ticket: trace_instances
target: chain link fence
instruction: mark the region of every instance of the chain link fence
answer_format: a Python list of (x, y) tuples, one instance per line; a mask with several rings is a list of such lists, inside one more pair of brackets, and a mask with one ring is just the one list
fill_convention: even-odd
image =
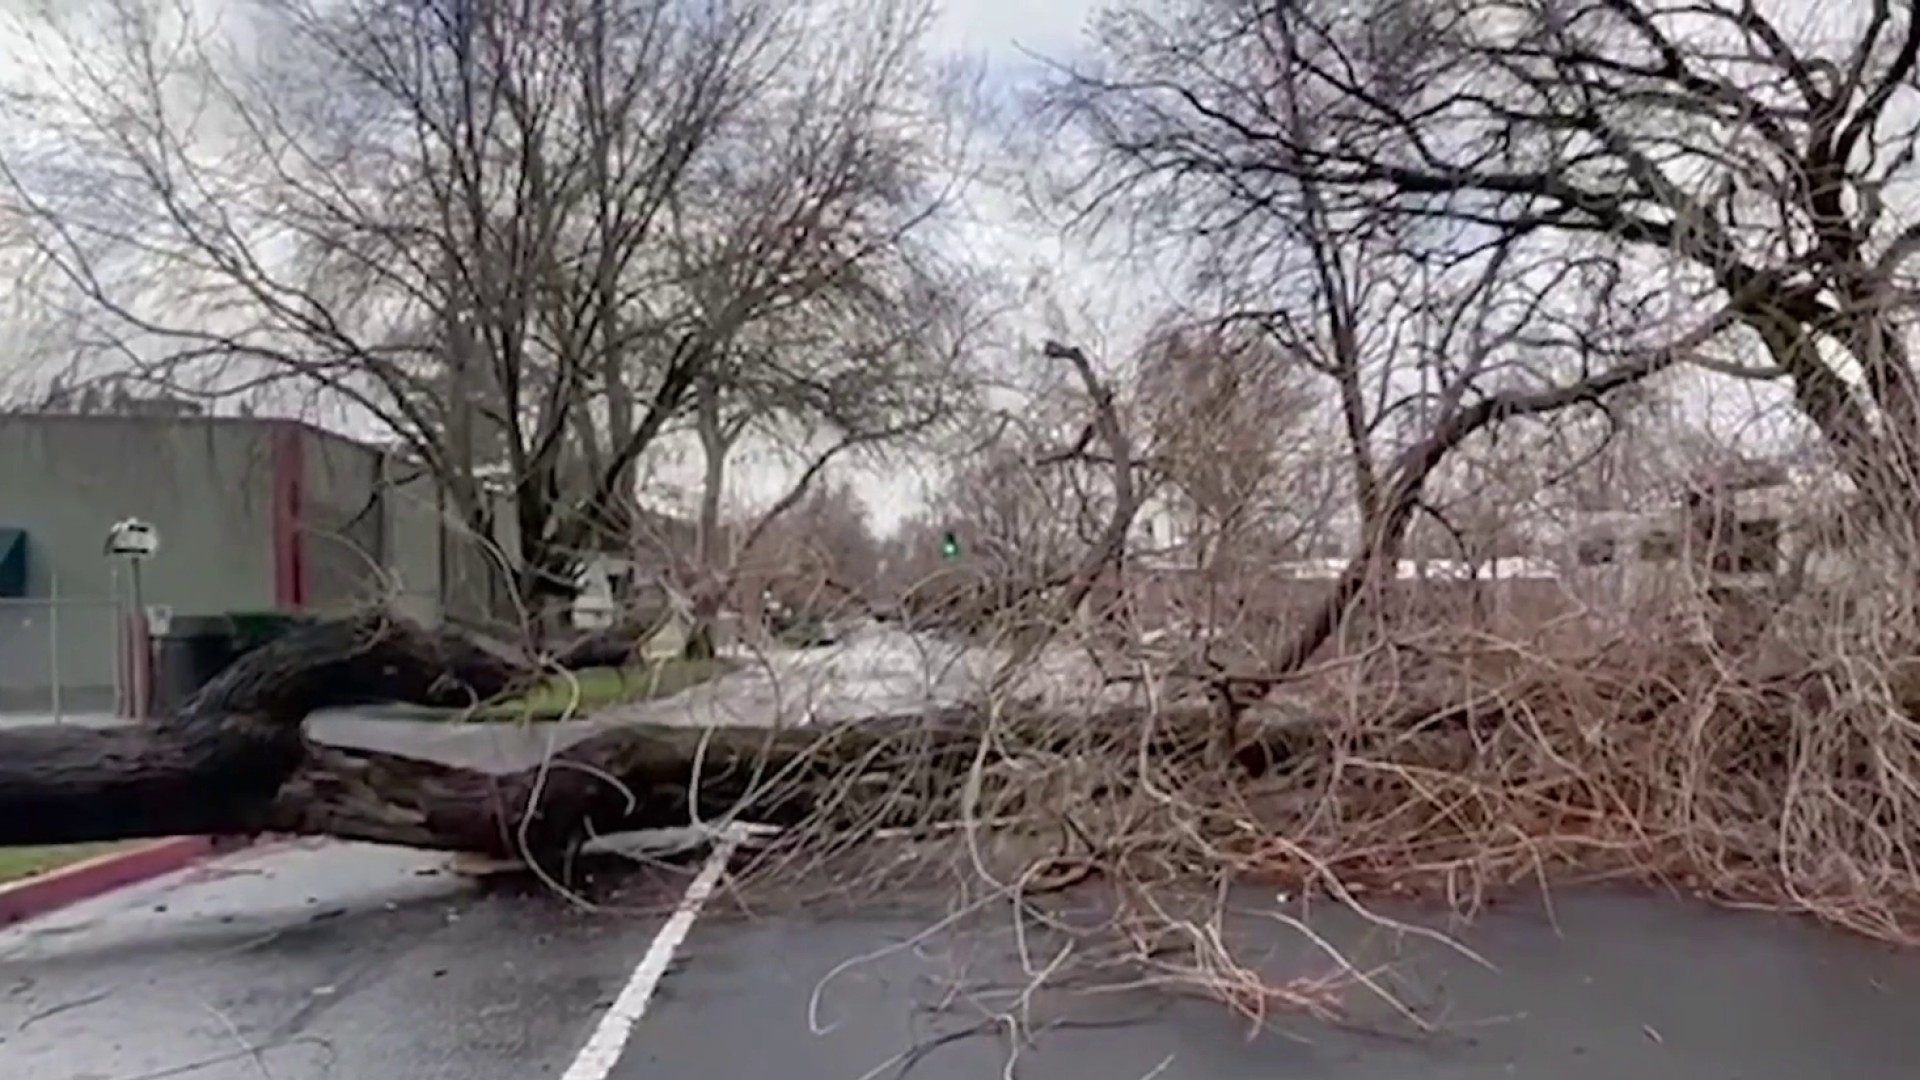
[(84, 718), (122, 714), (127, 710), (131, 659), (129, 621), (121, 602), (112, 597), (56, 597), (0, 598), (0, 715), (41, 719)]

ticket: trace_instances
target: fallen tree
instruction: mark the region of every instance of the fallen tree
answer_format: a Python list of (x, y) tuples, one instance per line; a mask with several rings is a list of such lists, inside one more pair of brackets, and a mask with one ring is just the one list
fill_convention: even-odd
[[(966, 813), (965, 795), (989, 735), (1006, 735), (1021, 753), (1073, 757), (1097, 746), (1129, 756), (1141, 749), (1140, 730), (1153, 731), (1148, 748), (1171, 763), (1210, 750), (1206, 711), (1152, 717), (1144, 730), (1139, 710), (1064, 717), (1030, 709), (953, 708), (821, 728), (761, 724), (721, 727), (633, 724), (603, 729), (525, 769), (502, 774), (366, 748), (321, 745), (306, 737), (302, 723), (313, 712), (376, 703), (466, 707), (530, 686), (546, 673), (623, 663), (652, 627), (633, 620), (587, 637), (552, 657), (533, 658), (451, 626), (430, 629), (378, 610), (309, 625), (241, 658), (174, 714), (151, 724), (102, 730), (54, 725), (0, 732), (0, 846), (83, 842), (171, 835), (312, 834), (525, 859), (554, 867), (592, 835), (736, 819), (780, 826), (815, 821), (843, 833), (954, 819)], [(1120, 564), (1126, 532), (1138, 509), (1133, 452), (1108, 388), (1082, 350), (1049, 342), (1046, 355), (1069, 363), (1094, 406), (1082, 449), (1097, 435), (1109, 450), (1116, 495), (1099, 541), (1025, 613), (1045, 632), (1028, 634), (1019, 651), (1030, 657), (1101, 576)]]
[[(975, 762), (990, 720), (984, 709), (954, 708), (828, 727), (623, 725), (608, 727), (520, 771), (496, 773), (382, 751), (316, 743), (303, 732), (303, 720), (317, 711), (386, 701), (459, 708), (509, 693), (556, 669), (580, 669), (616, 661), (631, 643), (618, 632), (584, 641), (561, 655), (539, 662), (450, 628), (429, 629), (381, 611), (306, 626), (240, 659), (176, 713), (148, 724), (102, 729), (53, 724), (0, 732), (0, 846), (94, 841), (172, 835), (318, 834), (415, 847), (519, 857), (542, 862), (567, 854), (592, 835), (736, 819), (788, 826), (811, 820), (855, 831), (906, 825), (959, 814), (959, 781)], [(1023, 750), (1085, 746), (1104, 727), (1138, 720), (1116, 712), (1100, 718), (997, 714), (992, 723), (1010, 726)], [(1167, 725), (1155, 753), (1176, 757), (1204, 746), (1204, 717)]]
[[(1217, 759), (1218, 714), (1205, 707), (1063, 713), (1030, 706), (947, 709), (824, 727), (611, 725), (528, 768), (503, 774), (311, 740), (302, 724), (311, 711), (378, 700), (456, 706), (510, 692), (559, 668), (599, 666), (619, 656), (622, 642), (598, 640), (538, 661), (450, 629), (430, 629), (376, 612), (307, 627), (243, 658), (176, 714), (150, 724), (103, 730), (61, 725), (0, 731), (0, 846), (172, 835), (312, 834), (523, 859), (565, 881), (576, 846), (595, 833), (742, 820), (785, 826), (809, 857), (897, 828), (943, 832), (956, 820), (1017, 824), (1004, 864), (976, 872), (976, 847), (955, 846), (951, 866), (1014, 896), (1094, 878), (1111, 890), (1116, 927), (1152, 968), (1240, 1001), (1216, 970), (1232, 958), (1190, 933), (1226, 879), (1276, 880), (1358, 905), (1353, 889), (1430, 894), (1467, 909), (1496, 892), (1548, 879), (1619, 877), (1682, 883), (1705, 895), (1805, 912), (1886, 940), (1913, 941), (1911, 870), (1861, 808), (1910, 821), (1917, 750), (1911, 725), (1890, 729), (1876, 698), (1837, 699), (1851, 657), (1682, 645), (1672, 631), (1569, 642), (1563, 654), (1456, 633), (1386, 645), (1304, 679), (1288, 697), (1293, 724), (1266, 717), (1236, 746), (1237, 770)], [(1910, 715), (1920, 697), (1902, 680), (1893, 699)], [(1168, 969), (1174, 946), (1193, 950), (1192, 968)], [(934, 847), (913, 844), (903, 854), (938, 864)], [(1877, 776), (1860, 763), (1885, 758), (1895, 764)], [(1293, 989), (1260, 990), (1302, 1005)]]

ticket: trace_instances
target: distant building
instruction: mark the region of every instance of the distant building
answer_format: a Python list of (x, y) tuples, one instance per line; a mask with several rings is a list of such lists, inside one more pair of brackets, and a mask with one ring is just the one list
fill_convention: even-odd
[(141, 602), (173, 617), (244, 611), (323, 611), (382, 598), (429, 620), (450, 614), (473, 619), (494, 613), (483, 544), (462, 536), (431, 477), (389, 452), (289, 420), (109, 414), (0, 414), (0, 709), (96, 711), (124, 705), (138, 628), (127, 565), (102, 551), (109, 527), (132, 516), (156, 525), (163, 546), (141, 571)]
[(1578, 516), (1563, 538), (1565, 560), (1585, 574), (1599, 568), (1647, 569), (1668, 566), (1702, 569), (1722, 584), (1757, 583), (1782, 572), (1792, 531), (1819, 513), (1820, 501), (1781, 464), (1743, 461), (1725, 469), (1701, 472), (1685, 479), (1673, 504), (1648, 510), (1591, 511)]

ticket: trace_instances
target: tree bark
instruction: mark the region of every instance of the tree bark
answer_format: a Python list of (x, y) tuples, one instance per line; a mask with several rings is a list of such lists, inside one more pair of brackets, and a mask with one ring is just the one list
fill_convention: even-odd
[[(476, 638), (376, 613), (304, 627), (238, 661), (178, 712), (151, 724), (105, 729), (52, 725), (0, 731), (0, 846), (81, 842), (172, 835), (317, 834), (415, 847), (523, 858), (553, 866), (587, 836), (732, 818), (777, 825), (811, 822), (839, 830), (874, 829), (952, 817), (987, 721), (981, 710), (956, 708), (827, 727), (694, 727), (642, 724), (609, 728), (518, 772), (498, 774), (384, 752), (323, 745), (305, 739), (301, 723), (310, 712), (382, 701), (457, 706), (492, 698), (530, 682), (542, 669), (595, 667), (619, 660), (632, 645), (630, 627), (590, 637), (539, 664)], [(1138, 724), (1139, 716), (1112, 712), (1098, 717), (1002, 716), (994, 719), (1022, 743), (1059, 754), (1102, 741), (1102, 724)], [(1157, 719), (1162, 752), (1179, 753), (1198, 745), (1195, 725)], [(1105, 740), (1130, 755), (1140, 750), (1137, 737)]]
[[(323, 747), (307, 742), (301, 724), (311, 711), (388, 701), (461, 708), (531, 685), (544, 667), (580, 668), (618, 664), (631, 652), (637, 633), (626, 625), (580, 641), (541, 664), (498, 645), (449, 630), (431, 631), (383, 612), (306, 626), (238, 660), (176, 713), (150, 724), (103, 729), (51, 724), (0, 732), (0, 845), (63, 843), (181, 834), (228, 835), (274, 830), (325, 831), (332, 822), (359, 838), (430, 846), (495, 848), (459, 823), (437, 833), (431, 820), (402, 830), (394, 808), (433, 809), (442, 793), (455, 808), (474, 785), (510, 789), (514, 781), (423, 762)], [(385, 812), (372, 812), (367, 802), (390, 799)]]

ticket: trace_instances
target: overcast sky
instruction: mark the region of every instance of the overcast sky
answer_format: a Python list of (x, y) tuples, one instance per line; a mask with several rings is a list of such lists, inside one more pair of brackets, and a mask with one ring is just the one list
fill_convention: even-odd
[[(1004, 100), (1033, 83), (1045, 60), (1065, 60), (1073, 54), (1091, 17), (1104, 5), (1096, 0), (945, 0), (934, 44), (950, 53), (981, 61), (994, 96)], [(1016, 218), (1011, 199), (989, 190), (980, 190), (970, 202), (980, 224), (972, 240), (974, 257), (1009, 268), (1041, 266), (1064, 278), (1064, 287), (1075, 293), (1094, 292), (1070, 243)], [(934, 478), (895, 468), (881, 474), (852, 476), (879, 529), (886, 532), (922, 507)], [(788, 485), (790, 472), (758, 454), (735, 466), (736, 496), (753, 501), (770, 500)], [(684, 460), (655, 474), (663, 480), (690, 488), (698, 474), (696, 461)], [(991, 132), (980, 135), (982, 152), (992, 153), (998, 136)], [(1108, 322), (1095, 312), (1096, 322)]]
[[(998, 101), (1009, 101), (1038, 74), (1041, 65), (1035, 56), (1063, 59), (1073, 53), (1083, 28), (1100, 6), (1095, 0), (946, 0), (930, 45), (954, 56), (963, 56), (983, 64), (988, 89)], [(984, 190), (971, 200), (970, 214), (977, 223), (966, 243), (976, 258), (1022, 272), (1037, 263), (1057, 272), (1068, 259), (1059, 238), (1015, 220), (1011, 200)], [(882, 530), (889, 530), (920, 506), (926, 489), (925, 478), (895, 467), (880, 475), (851, 475)], [(787, 487), (795, 471), (764, 451), (732, 463), (731, 496), (751, 502), (768, 502)], [(655, 494), (671, 500), (677, 489), (690, 497), (701, 472), (693, 454), (680, 450), (656, 463), (655, 479), (665, 483)], [(31, 43), (19, 30), (21, 24), (0, 21), (0, 63)], [(32, 17), (47, 0), (0, 0), (0, 16)], [(217, 22), (224, 0), (191, 0), (201, 17)], [(993, 155), (1002, 135), (982, 131), (976, 144), (983, 154)], [(17, 83), (26, 70), (15, 63), (12, 81)], [(348, 434), (371, 436), (375, 432), (355, 430)]]
[[(1141, 322), (1166, 299), (1164, 284), (1143, 273), (1101, 273), (1091, 270), (1083, 249), (1048, 230), (1016, 217), (1013, 198), (989, 190), (976, 193), (971, 209), (978, 223), (966, 240), (975, 258), (1022, 278), (1030, 270), (1050, 271), (1075, 319), (1063, 332), (1103, 357), (1123, 357)], [(1000, 101), (1010, 101), (1042, 71), (1042, 58), (1069, 60), (1082, 46), (1084, 29), (1103, 4), (1102, 0), (945, 0), (933, 45), (954, 54), (983, 62), (990, 87)], [(929, 479), (896, 465), (878, 475), (852, 475), (878, 526), (887, 531), (922, 505)], [(1730, 426), (1744, 427), (1766, 411), (1754, 398), (1756, 387), (1715, 380), (1685, 398)], [(786, 488), (794, 471), (779, 466), (764, 453), (732, 463), (733, 498), (764, 503)], [(692, 495), (701, 470), (692, 454), (682, 453), (678, 461), (657, 461), (655, 496)], [(1021, 313), (1017, 326), (1031, 335), (1062, 330), (1043, 324), (1037, 306)], [(0, 0), (0, 14), (48, 3), (78, 3), (74, 0)], [(994, 158), (999, 132), (982, 132), (977, 147)], [(5, 63), (9, 46), (19, 47), (0, 24), (0, 63)], [(226, 0), (190, 0), (202, 10), (216, 9)], [(1028, 356), (1010, 358), (1025, 370), (1039, 370)]]
[(1017, 68), (1024, 62), (1020, 49), (1047, 55), (1056, 54), (1070, 48), (1082, 27), (1099, 6), (1091, 0), (947, 0), (942, 30), (953, 48), (979, 50), (1008, 68)]

